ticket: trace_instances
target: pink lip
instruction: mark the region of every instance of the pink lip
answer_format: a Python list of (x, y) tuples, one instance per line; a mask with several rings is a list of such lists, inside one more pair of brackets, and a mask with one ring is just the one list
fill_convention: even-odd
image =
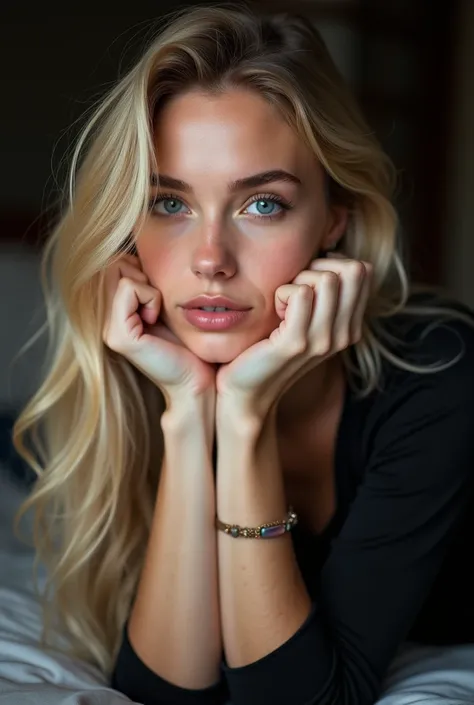
[(209, 306), (216, 307), (224, 307), (231, 310), (248, 310), (249, 307), (242, 305), (235, 301), (226, 297), (220, 295), (216, 296), (201, 295), (189, 301), (182, 306), (186, 309), (189, 309)]
[(231, 310), (224, 312), (209, 312), (201, 310), (197, 308), (187, 309), (182, 308), (185, 317), (192, 325), (201, 330), (206, 331), (218, 331), (225, 330), (241, 322), (249, 312), (248, 310)]

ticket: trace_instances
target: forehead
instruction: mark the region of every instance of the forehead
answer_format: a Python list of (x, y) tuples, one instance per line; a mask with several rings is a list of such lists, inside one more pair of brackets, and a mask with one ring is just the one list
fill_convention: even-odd
[(238, 171), (271, 165), (289, 169), (314, 169), (318, 161), (275, 107), (255, 92), (243, 89), (234, 89), (217, 95), (193, 91), (171, 98), (158, 114), (155, 124), (154, 141), (160, 168), (167, 169), (175, 166), (188, 166), (192, 169), (217, 160), (234, 164)]

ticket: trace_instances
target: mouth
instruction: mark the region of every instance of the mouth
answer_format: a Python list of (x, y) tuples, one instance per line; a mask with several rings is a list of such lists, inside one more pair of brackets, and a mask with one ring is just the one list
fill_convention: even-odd
[(184, 315), (187, 321), (196, 328), (203, 331), (220, 331), (228, 329), (235, 326), (243, 321), (251, 309), (243, 310), (228, 309), (224, 307), (199, 307), (195, 308), (182, 309)]

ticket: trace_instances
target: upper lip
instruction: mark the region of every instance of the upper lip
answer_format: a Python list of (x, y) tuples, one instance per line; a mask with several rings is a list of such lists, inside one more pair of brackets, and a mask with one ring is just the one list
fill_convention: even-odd
[(201, 295), (190, 300), (183, 305), (183, 308), (187, 309), (203, 307), (223, 307), (234, 310), (248, 310), (250, 307), (243, 305), (236, 301), (222, 296), (216, 296), (212, 297), (207, 295)]

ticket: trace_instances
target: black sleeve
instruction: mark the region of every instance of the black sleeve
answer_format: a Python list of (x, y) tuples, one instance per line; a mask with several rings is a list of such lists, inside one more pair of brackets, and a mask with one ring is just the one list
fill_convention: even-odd
[(218, 683), (208, 688), (200, 690), (185, 689), (170, 683), (163, 679), (148, 667), (137, 655), (130, 642), (126, 625), (123, 631), (123, 638), (111, 680), (111, 687), (121, 692), (135, 702), (141, 705), (225, 705), (228, 699), (228, 692), (223, 674)]
[[(380, 395), (379, 422), (375, 424), (368, 466), (341, 531), (332, 541), (330, 553), (321, 571), (319, 600), (298, 632), (276, 650), (254, 663), (238, 668), (224, 667), (233, 705), (374, 705), (380, 693), (381, 683), (398, 648), (409, 632), (434, 582), (458, 523), (473, 495), (474, 455), (474, 334), (461, 324), (454, 324), (453, 329), (463, 333), (465, 349), (463, 358), (449, 369), (433, 374), (402, 373), (388, 393)], [(460, 350), (458, 334), (439, 327), (426, 337), (426, 349), (435, 353), (434, 360), (451, 359)], [(422, 362), (429, 364), (429, 353)]]

